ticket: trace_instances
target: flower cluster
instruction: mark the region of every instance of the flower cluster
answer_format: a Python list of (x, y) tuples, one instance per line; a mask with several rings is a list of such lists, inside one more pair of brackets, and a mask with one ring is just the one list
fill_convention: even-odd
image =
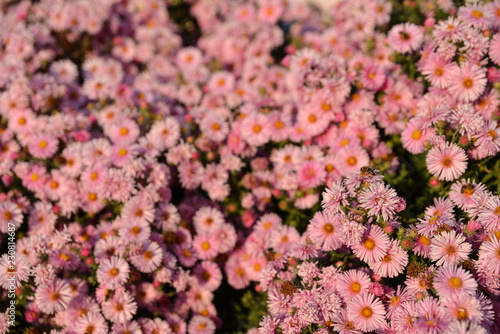
[(429, 85), (426, 93), (421, 96), (413, 115), (409, 120), (401, 134), (404, 147), (413, 154), (419, 154), (429, 149), (426, 160), (428, 171), (440, 180), (452, 181), (457, 179), (466, 171), (469, 159), (480, 160), (497, 154), (500, 150), (500, 134), (497, 120), (498, 116), (499, 94), (495, 86), (499, 78), (498, 66), (500, 57), (498, 42), (500, 35), (494, 33), (500, 26), (499, 17), (494, 15), (499, 7), (497, 2), (485, 3), (475, 3), (459, 8), (456, 16), (451, 16), (436, 23), (433, 18), (427, 19), (426, 26), (428, 32), (423, 40), (423, 33), (416, 25), (404, 24), (393, 27), (388, 35), (388, 40), (395, 51), (403, 53), (420, 51), (421, 56), (417, 63), (417, 67)]
[[(382, 333), (496, 333), (500, 328), (500, 322), (497, 316), (500, 305), (496, 298), (500, 293), (500, 246), (498, 226), (491, 227), (496, 221), (491, 212), (499, 203), (498, 196), (492, 196), (482, 185), (463, 180), (453, 185), (448, 197), (434, 199), (436, 204), (425, 209), (425, 218), (416, 223), (402, 222), (400, 216), (406, 205), (393, 189), (383, 183), (381, 175), (369, 168), (363, 168), (360, 173), (352, 174), (341, 182), (332, 183), (323, 194), (322, 210), (315, 214), (296, 246), (285, 249), (275, 261), (270, 262), (263, 272), (260, 283), (261, 288), (268, 292), (268, 314), (262, 321), (258, 333), (328, 333), (332, 330), (344, 334), (376, 331)], [(468, 220), (457, 219), (453, 209), (463, 208)], [(478, 202), (481, 197), (491, 204), (478, 209)], [(400, 279), (405, 271), (404, 282)]]

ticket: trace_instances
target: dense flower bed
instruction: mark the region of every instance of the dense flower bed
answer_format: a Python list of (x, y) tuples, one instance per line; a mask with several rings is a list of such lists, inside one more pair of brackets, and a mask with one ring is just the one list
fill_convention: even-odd
[[(500, 159), (500, 111), (500, 1), (458, 4), (449, 0), (429, 1), (341, 0), (326, 13), (310, 5), (279, 0), (202, 0), (182, 1), (134, 0), (15, 1), (1, 0), (0, 29), (0, 305), (16, 304), (15, 327), (8, 313), (0, 313), (0, 333), (135, 334), (171, 333), (208, 334), (218, 331), (237, 333), (500, 333)], [(15, 280), (15, 298), (10, 294), (12, 276)]]

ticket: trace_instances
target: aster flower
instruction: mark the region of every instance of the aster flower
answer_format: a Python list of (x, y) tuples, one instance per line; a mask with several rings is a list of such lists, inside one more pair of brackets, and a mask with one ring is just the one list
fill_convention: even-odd
[(480, 183), (477, 185), (475, 180), (463, 179), (456, 182), (452, 185), (451, 190), (449, 194), (450, 199), (455, 203), (455, 205), (462, 209), (467, 206), (474, 205), (478, 196), (486, 190), (486, 186)]
[(477, 288), (477, 284), (473, 277), (470, 273), (459, 267), (453, 265), (449, 266), (442, 267), (437, 270), (436, 275), (433, 280), (433, 285), (436, 290), (440, 296), (444, 297), (449, 296), (453, 294), (464, 293), (470, 295), (474, 294)]
[(145, 273), (149, 273), (157, 269), (160, 265), (163, 258), (162, 250), (157, 242), (151, 240), (151, 242), (144, 244), (140, 248), (132, 250), (130, 260), (135, 267), (140, 271)]
[(430, 257), (433, 261), (437, 261), (437, 265), (447, 264), (457, 264), (461, 260), (467, 259), (468, 255), (471, 250), (471, 245), (465, 241), (465, 237), (461, 234), (457, 234), (455, 230), (450, 232), (444, 232), (440, 235), (434, 236), (431, 243), (431, 248)]
[(328, 214), (333, 215), (337, 213), (342, 205), (347, 205), (347, 194), (341, 182), (336, 182), (334, 183), (330, 183), (329, 187), (324, 191), (322, 195), (323, 199), (321, 204), (323, 209)]
[(418, 49), (422, 42), (423, 38), (423, 34), (420, 28), (414, 24), (410, 23), (404, 23), (393, 26), (388, 34), (388, 42), (391, 48), (398, 52), (403, 53), (407, 53)]
[(483, 117), (479, 114), (475, 112), (474, 108), (468, 104), (461, 104), (452, 110), (452, 114), (450, 120), (453, 127), (459, 128), (459, 133), (463, 136), (467, 136), (469, 139), (480, 131), (481, 131), (485, 124)]
[(350, 300), (355, 297), (363, 294), (367, 292), (371, 282), (369, 276), (365, 273), (359, 270), (354, 270), (354, 269), (343, 273), (338, 279), (336, 285), (338, 291), (346, 300)]
[(87, 314), (83, 314), (78, 319), (75, 325), (75, 329), (78, 334), (91, 333), (99, 334), (103, 334), (108, 333), (108, 326), (103, 316), (99, 313), (88, 313)]
[(369, 293), (364, 293), (366, 294), (359, 295), (349, 302), (347, 306), (347, 312), (349, 317), (351, 318), (358, 328), (364, 331), (372, 331), (382, 327), (382, 326), (385, 321), (385, 309), (381, 301), (373, 295)]
[(16, 258), (14, 266), (9, 259), (13, 259), (4, 253), (0, 259), (0, 286), (8, 292), (13, 284), (18, 288), (22, 287), (22, 282), (28, 281), (30, 272), (30, 264), (27, 258), (24, 254), (19, 254)]
[(451, 181), (458, 178), (464, 173), (467, 168), (467, 158), (463, 149), (454, 144), (447, 143), (444, 147), (435, 147), (430, 150), (426, 158), (427, 168), (431, 174), (437, 177), (441, 180)]
[(492, 269), (495, 274), (500, 274), (500, 240), (494, 236), (490, 236), (489, 240), (483, 241), (479, 249), (479, 259), (486, 262), (490, 263)]
[(440, 333), (446, 328), (450, 320), (445, 317), (444, 310), (440, 306), (438, 300), (431, 297), (427, 297), (417, 303), (417, 314), (416, 327), (418, 331), (422, 331), (427, 333), (431, 333), (435, 334)]
[(486, 201), (483, 207), (480, 209), (477, 221), (488, 231), (494, 231), (499, 229), (500, 225), (500, 196), (490, 196)]
[(193, 223), (195, 228), (198, 233), (209, 231), (212, 231), (220, 227), (224, 224), (224, 217), (222, 213), (218, 210), (214, 208), (206, 206), (201, 208), (197, 210), (193, 218)]
[(71, 300), (71, 290), (69, 284), (64, 280), (59, 279), (55, 279), (54, 281), (43, 286), (38, 287), (35, 293), (35, 301), (39, 309), (43, 312), (48, 314), (52, 314), (55, 312), (59, 312), (63, 310), (67, 307)]
[(100, 284), (106, 284), (110, 288), (115, 288), (119, 287), (125, 283), (129, 276), (129, 271), (130, 271), (128, 263), (123, 259), (117, 256), (113, 256), (109, 259), (105, 259), (101, 262), (97, 271), (97, 279)]
[(331, 250), (337, 249), (342, 246), (342, 242), (337, 235), (336, 227), (341, 223), (340, 218), (336, 215), (332, 216), (324, 213), (325, 212), (317, 212), (311, 220), (310, 224), (308, 226), (308, 232), (311, 239), (315, 244), (321, 247), (326, 251)]
[(390, 247), (387, 252), (387, 253), (381, 260), (377, 261), (370, 265), (370, 267), (374, 272), (376, 274), (382, 277), (395, 277), (402, 273), (406, 267), (408, 263), (408, 254), (394, 241), (390, 241)]
[(360, 243), (352, 246), (353, 251), (356, 256), (366, 263), (371, 264), (384, 258), (388, 251), (390, 246), (390, 241), (388, 236), (383, 231), (379, 226), (375, 225), (371, 225), (368, 230), (364, 233)]
[(378, 218), (382, 217), (385, 221), (392, 219), (398, 206), (399, 202), (396, 192), (387, 185), (380, 183), (375, 183), (361, 191), (358, 197), (361, 207), (367, 210), (369, 215), (375, 216)]
[(461, 65), (459, 69), (457, 68), (454, 75), (450, 79), (450, 83), (448, 87), (449, 92), (458, 100), (466, 102), (474, 102), (484, 91), (487, 81), (484, 69), (475, 64), (470, 62), (466, 62)]
[(38, 134), (40, 135), (35, 135), (31, 137), (29, 141), (28, 148), (30, 152), (34, 157), (44, 159), (51, 158), (55, 154), (58, 149), (58, 143), (57, 139), (51, 137), (46, 135)]
[(117, 290), (113, 296), (102, 304), (103, 315), (109, 320), (115, 323), (123, 323), (127, 321), (130, 321), (137, 310), (137, 305), (130, 293), (126, 291)]
[(20, 227), (23, 221), (23, 215), (21, 210), (19, 206), (14, 203), (10, 201), (5, 201), (0, 203), (0, 232), (6, 234), (9, 232), (9, 228), (15, 227), (13, 228), (16, 230)]
[(429, 80), (432, 85), (441, 88), (446, 88), (450, 79), (450, 77), (453, 73), (454, 65), (438, 53), (432, 53), (427, 56), (424, 63), (422, 64), (421, 69), (422, 74), (426, 76), (427, 80)]
[(198, 255), (199, 259), (205, 260), (213, 258), (219, 253), (218, 247), (215, 236), (208, 232), (204, 232), (195, 236), (193, 242), (193, 246)]
[(419, 154), (425, 151), (425, 146), (429, 144), (430, 139), (435, 136), (435, 128), (420, 129), (415, 126), (414, 122), (410, 121), (405, 129), (401, 134), (401, 138), (403, 143), (403, 147), (411, 153), (415, 154)]

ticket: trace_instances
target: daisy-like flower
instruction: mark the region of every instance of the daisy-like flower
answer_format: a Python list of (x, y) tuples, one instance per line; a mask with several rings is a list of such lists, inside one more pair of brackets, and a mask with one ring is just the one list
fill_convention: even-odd
[(478, 299), (471, 295), (466, 293), (461, 293), (457, 294), (449, 295), (442, 296), (441, 302), (445, 310), (445, 314), (450, 318), (459, 321), (470, 321), (476, 323), (480, 323), (483, 317), (483, 313), (481, 310), (481, 305)]
[(356, 327), (366, 332), (373, 331), (382, 327), (385, 322), (385, 309), (381, 301), (373, 295), (368, 293), (357, 296), (347, 304), (347, 312), (349, 317), (356, 325)]
[(317, 161), (309, 161), (302, 164), (299, 168), (298, 172), (298, 176), (299, 184), (307, 188), (314, 188), (318, 186), (323, 183), (326, 176), (326, 172), (324, 168), (323, 164)]
[(109, 259), (104, 259), (100, 264), (96, 274), (98, 282), (101, 284), (106, 284), (110, 289), (117, 288), (121, 286), (125, 283), (129, 276), (129, 265), (122, 257), (113, 256)]
[(450, 266), (446, 266), (442, 267), (437, 270), (436, 275), (433, 280), (433, 285), (439, 295), (443, 297), (451, 295), (457, 293), (465, 293), (469, 295), (473, 295), (477, 289), (477, 283), (473, 276), (469, 272), (464, 270), (463, 268), (454, 265)]
[(484, 240), (479, 249), (479, 259), (488, 262), (493, 270), (494, 274), (500, 275), (500, 240), (495, 236), (490, 236), (489, 240)]
[(486, 230), (491, 231), (495, 231), (500, 229), (500, 196), (491, 196), (485, 203), (484, 207), (479, 211), (478, 219), (477, 220)]
[[(139, 324), (135, 321), (127, 321), (123, 323), (114, 323), (111, 330), (111, 334), (141, 334), (143, 333), (141, 328)], [(174, 330), (174, 332), (178, 332), (176, 331)]]
[(338, 291), (345, 299), (349, 300), (368, 291), (371, 282), (369, 276), (365, 273), (359, 270), (353, 269), (343, 273), (338, 279), (336, 285)]
[(125, 222), (141, 222), (151, 223), (154, 219), (154, 203), (146, 198), (145, 196), (135, 196), (124, 204), (123, 208), (121, 212), (121, 216)]
[(427, 155), (426, 160), (427, 168), (430, 173), (442, 180), (451, 181), (456, 179), (462, 175), (467, 168), (467, 157), (463, 149), (452, 143), (448, 143), (442, 147), (435, 147), (431, 149)]
[(416, 303), (412, 301), (409, 301), (402, 304), (396, 309), (391, 317), (391, 325), (396, 333), (407, 333), (416, 334), (417, 332), (415, 327), (416, 307)]
[(218, 265), (212, 262), (208, 261), (203, 261), (192, 271), (200, 287), (209, 291), (214, 291), (220, 286), (222, 279), (222, 274), (220, 269)]
[(486, 186), (480, 183), (477, 185), (475, 180), (466, 179), (462, 179), (454, 183), (451, 188), (449, 195), (450, 199), (455, 203), (455, 205), (462, 209), (468, 206), (475, 204), (478, 193), (482, 193), (486, 190)]
[(29, 152), (36, 158), (45, 159), (50, 158), (57, 152), (58, 148), (58, 143), (57, 139), (46, 135), (41, 134), (30, 137), (28, 145)]
[(385, 221), (392, 219), (399, 205), (399, 199), (396, 193), (396, 191), (389, 186), (382, 183), (376, 183), (371, 185), (362, 191), (358, 197), (361, 207), (367, 210), (369, 215), (375, 216), (378, 218), (382, 217)]
[(496, 33), (493, 37), (490, 42), (489, 49), (489, 56), (490, 58), (495, 64), (500, 65), (500, 33)]
[(124, 323), (132, 319), (133, 315), (135, 315), (137, 310), (137, 304), (132, 297), (128, 291), (121, 290), (117, 290), (113, 296), (113, 297), (105, 301), (102, 305), (102, 311), (104, 316), (109, 320), (115, 323)]
[(198, 233), (204, 232), (211, 231), (220, 227), (224, 224), (224, 216), (220, 211), (214, 208), (207, 206), (201, 208), (197, 210), (193, 218), (193, 223), (195, 228)]
[(192, 47), (181, 48), (177, 53), (176, 58), (176, 62), (180, 69), (184, 71), (184, 70), (191, 71), (196, 68), (201, 64), (203, 60), (203, 56), (201, 52), (198, 48)]
[(339, 170), (344, 177), (350, 174), (359, 171), (363, 167), (369, 165), (369, 156), (367, 152), (361, 146), (357, 145), (348, 145), (341, 149), (336, 156), (337, 161), (339, 168)]
[(429, 80), (432, 85), (439, 88), (445, 88), (448, 84), (449, 80), (454, 68), (453, 63), (451, 63), (440, 55), (439, 53), (431, 53), (425, 60), (424, 64), (422, 65), (421, 70), (422, 74), (426, 76), (427, 80)]
[(138, 249), (133, 251), (131, 255), (130, 260), (135, 267), (140, 271), (146, 273), (152, 272), (159, 267), (163, 258), (163, 254), (161, 249), (158, 243), (154, 241), (143, 245)]
[(485, 328), (480, 325), (479, 324), (467, 321), (452, 321), (447, 328), (443, 333), (444, 334), (487, 334), (489, 333)]
[(494, 14), (482, 3), (478, 2), (468, 3), (464, 6), (462, 6), (458, 9), (457, 18), (465, 23), (465, 24), (470, 25), (482, 30), (486, 28), (487, 30), (494, 18)]
[(432, 297), (427, 297), (417, 303), (417, 308), (416, 317), (417, 315), (416, 326), (419, 332), (436, 334), (441, 333), (447, 326), (450, 320), (445, 317), (443, 308), (440, 307), (438, 300)]
[(458, 132), (463, 136), (467, 136), (470, 140), (470, 138), (478, 133), (484, 128), (485, 124), (483, 117), (478, 113), (477, 113), (472, 105), (468, 104), (459, 104), (452, 110), (452, 114), (450, 119), (450, 123), (456, 128), (460, 127)]
[(226, 138), (229, 133), (229, 126), (227, 122), (226, 122), (224, 118), (216, 114), (209, 114), (203, 118), (200, 124), (200, 128), (209, 140), (216, 142), (222, 142)]
[(29, 280), (30, 268), (30, 264), (27, 258), (24, 254), (19, 254), (16, 258), (15, 264), (11, 264), (13, 262), (8, 260), (13, 258), (4, 253), (0, 259), (0, 286), (7, 291), (10, 290), (12, 283), (17, 287), (22, 287), (22, 282), (25, 281), (25, 282)]
[(23, 215), (21, 210), (19, 206), (12, 202), (7, 200), (7, 201), (0, 202), (0, 232), (6, 234), (13, 230), (8, 228), (13, 226), (16, 231), (21, 225), (23, 221)]
[(390, 239), (379, 226), (375, 225), (371, 225), (369, 229), (364, 234), (359, 244), (352, 246), (353, 251), (356, 256), (366, 263), (371, 264), (382, 259), (386, 255), (388, 250), (390, 246)]
[(270, 140), (271, 130), (269, 122), (268, 117), (258, 112), (253, 112), (248, 115), (246, 115), (241, 124), (241, 135), (244, 140), (250, 145), (255, 146), (261, 146), (265, 144)]
[(101, 314), (97, 312), (98, 313), (90, 312), (92, 313), (83, 314), (79, 317), (75, 325), (75, 331), (79, 334), (91, 333), (94, 334), (107, 334), (109, 331), (108, 326), (105, 319)]
[(341, 182), (336, 182), (330, 184), (328, 188), (322, 193), (322, 207), (324, 211), (328, 214), (332, 215), (337, 213), (342, 205), (347, 205), (347, 193), (344, 187)]
[(43, 286), (38, 287), (35, 293), (35, 301), (39, 309), (43, 312), (48, 314), (52, 314), (55, 312), (59, 312), (63, 310), (67, 307), (71, 300), (71, 289), (69, 285), (66, 281), (57, 278), (49, 283)]
[(400, 247), (396, 241), (390, 241), (390, 247), (387, 252), (387, 253), (381, 260), (377, 261), (370, 265), (370, 267), (374, 272), (376, 274), (382, 277), (388, 277), (390, 278), (395, 277), (402, 273), (406, 267), (408, 263), (408, 254)]
[(307, 228), (308, 234), (311, 239), (317, 246), (322, 247), (326, 251), (334, 250), (340, 248), (342, 245), (342, 240), (338, 237), (337, 232), (338, 225), (341, 224), (340, 218), (336, 215), (330, 215), (320, 211), (318, 211), (311, 220)]
[(190, 333), (203, 334), (213, 334), (215, 331), (216, 327), (214, 323), (210, 318), (204, 316), (196, 315), (191, 318), (191, 319), (188, 325), (188, 332)]
[(235, 245), (237, 240), (237, 236), (235, 228), (230, 224), (223, 224), (218, 228), (210, 232), (215, 236), (219, 251), (221, 254), (226, 253), (233, 249)]
[(366, 227), (358, 223), (353, 220), (349, 220), (345, 219), (340, 226), (338, 231), (339, 237), (345, 245), (350, 246), (356, 245), (361, 242), (362, 238), (366, 231)]
[(396, 25), (389, 31), (388, 36), (388, 42), (391, 48), (396, 51), (402, 53), (407, 53), (418, 49), (423, 41), (423, 34), (422, 29), (414, 24), (406, 22)]
[(440, 235), (434, 236), (431, 242), (431, 246), (430, 257), (433, 261), (437, 261), (437, 265), (447, 264), (445, 265), (456, 264), (461, 260), (468, 259), (468, 255), (471, 251), (471, 245), (465, 241), (465, 236), (454, 231), (450, 232), (444, 232)]
[(435, 128), (420, 129), (415, 126), (414, 122), (410, 121), (405, 129), (401, 134), (401, 138), (403, 145), (403, 147), (411, 153), (416, 154), (421, 153), (425, 151), (425, 145), (428, 145), (430, 140), (435, 136)]
[(174, 117), (167, 117), (160, 121), (156, 121), (151, 128), (149, 134), (154, 137), (158, 137), (162, 139), (161, 141), (162, 145), (160, 149), (173, 147), (177, 142), (179, 140), (181, 131), (179, 123)]
[(219, 252), (219, 251), (215, 236), (208, 232), (204, 232), (195, 236), (193, 242), (193, 246), (197, 253), (199, 259), (206, 260), (214, 258)]
[(487, 81), (485, 70), (474, 63), (466, 62), (461, 64), (460, 68), (455, 70), (454, 74), (450, 79), (450, 83), (448, 87), (448, 90), (454, 98), (460, 101), (471, 102), (475, 101), (484, 91)]

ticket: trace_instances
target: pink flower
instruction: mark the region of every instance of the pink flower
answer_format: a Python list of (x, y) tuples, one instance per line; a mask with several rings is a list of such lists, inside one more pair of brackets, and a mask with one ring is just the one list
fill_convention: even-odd
[(71, 300), (71, 290), (69, 284), (65, 281), (60, 279), (56, 279), (51, 282), (43, 286), (38, 287), (35, 293), (35, 301), (39, 309), (43, 312), (48, 314), (52, 314), (55, 312), (59, 312), (65, 309), (68, 305)]
[(375, 183), (362, 190), (358, 197), (359, 202), (361, 207), (368, 211), (368, 215), (376, 216), (378, 220), (381, 216), (386, 221), (392, 219), (399, 204), (399, 198), (398, 198), (395, 190), (390, 188), (390, 186), (379, 183)]
[(500, 275), (500, 240), (494, 236), (490, 236), (489, 239), (491, 240), (487, 240), (482, 243), (479, 249), (479, 258), (480, 260), (488, 262), (492, 269), (495, 274)]
[(367, 332), (381, 328), (385, 322), (385, 309), (380, 299), (369, 293), (364, 293), (366, 294), (359, 295), (352, 300), (348, 302), (347, 309), (348, 315), (352, 320), (357, 328)]
[(214, 291), (220, 286), (222, 279), (222, 274), (220, 269), (218, 265), (212, 262), (208, 261), (203, 261), (196, 267), (193, 272), (197, 280), (200, 287), (209, 291)]
[(359, 270), (350, 270), (345, 272), (338, 278), (336, 286), (339, 292), (345, 299), (349, 300), (357, 296), (368, 292), (369, 287), (371, 282), (369, 276), (365, 273)]
[(329, 215), (323, 212), (317, 212), (313, 217), (310, 222), (307, 228), (310, 237), (313, 242), (318, 246), (322, 248), (327, 251), (334, 250), (340, 248), (343, 244), (337, 234), (337, 229), (341, 222), (337, 215)]
[(110, 288), (117, 288), (121, 286), (125, 283), (129, 276), (129, 271), (130, 271), (128, 263), (122, 258), (113, 255), (110, 259), (104, 259), (100, 264), (96, 274), (98, 282), (101, 284), (106, 284)]
[(465, 241), (465, 237), (461, 234), (457, 234), (455, 230), (450, 232), (444, 232), (440, 235), (436, 235), (432, 240), (431, 245), (430, 258), (438, 265), (447, 264), (445, 265), (458, 264), (459, 261), (467, 259), (468, 255), (471, 251), (471, 245)]
[(460, 67), (455, 70), (455, 74), (451, 77), (448, 89), (452, 96), (453, 96), (458, 100), (468, 102), (473, 102), (483, 93), (487, 82), (486, 75), (486, 71), (482, 68), (475, 64), (470, 62), (465, 62)]
[(454, 144), (447, 143), (442, 147), (435, 147), (430, 150), (426, 158), (427, 168), (430, 173), (442, 180), (451, 181), (461, 176), (467, 168), (467, 157), (463, 149)]
[(34, 157), (44, 159), (51, 158), (55, 154), (58, 149), (58, 143), (57, 139), (51, 137), (46, 135), (35, 135), (30, 138), (28, 146), (30, 152)]
[(298, 173), (299, 179), (299, 183), (303, 186), (309, 188), (313, 188), (318, 186), (323, 183), (326, 176), (326, 172), (323, 166), (320, 162), (314, 161), (309, 161), (302, 164), (299, 169)]
[(132, 319), (133, 315), (136, 314), (137, 308), (137, 304), (132, 297), (129, 292), (121, 290), (116, 290), (112, 298), (109, 299), (102, 304), (103, 315), (109, 320), (115, 323), (123, 323)]
[(371, 264), (382, 259), (386, 254), (390, 246), (390, 242), (389, 238), (378, 225), (371, 225), (369, 229), (364, 234), (360, 243), (356, 245), (352, 246), (353, 251), (356, 256), (366, 263)]
[(395, 277), (402, 273), (406, 267), (408, 263), (408, 254), (398, 245), (396, 241), (390, 241), (390, 247), (387, 252), (387, 253), (381, 260), (377, 261), (370, 265), (370, 267), (374, 272), (382, 277)]
[(194, 238), (193, 242), (193, 246), (197, 253), (199, 259), (206, 260), (213, 258), (218, 254), (218, 247), (215, 236), (208, 232), (203, 233), (199, 234)]
[(417, 154), (421, 153), (425, 151), (425, 146), (429, 144), (429, 140), (435, 136), (435, 132), (434, 128), (420, 129), (415, 126), (413, 122), (409, 122), (406, 128), (401, 134), (401, 139), (403, 143), (403, 147), (409, 151), (410, 153)]
[(465, 293), (469, 295), (475, 294), (477, 287), (477, 283), (472, 274), (459, 267), (454, 265), (442, 267), (436, 271), (436, 275), (433, 280), (433, 285), (439, 295), (442, 297), (448, 296), (452, 294)]
[(414, 24), (410, 23), (403, 23), (394, 26), (388, 33), (388, 42), (391, 48), (398, 52), (402, 53), (406, 53), (417, 50), (420, 46), (422, 42), (423, 38), (423, 34), (422, 29)]

